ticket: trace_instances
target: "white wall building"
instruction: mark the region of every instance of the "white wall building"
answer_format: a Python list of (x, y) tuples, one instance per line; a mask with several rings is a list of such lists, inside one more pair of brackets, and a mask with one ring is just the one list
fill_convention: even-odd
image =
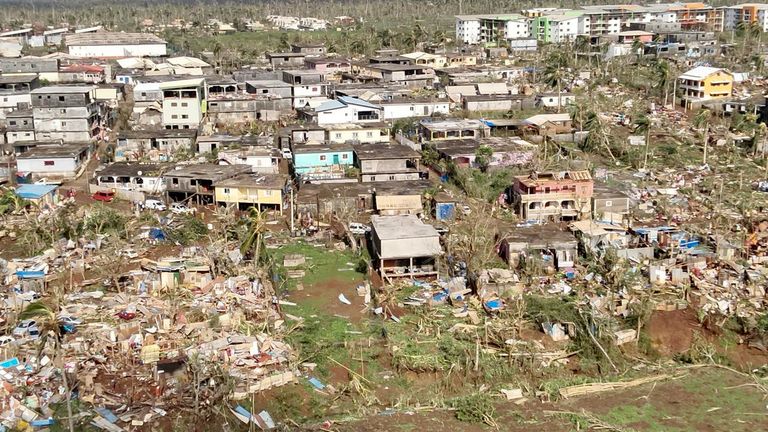
[(450, 101), (446, 99), (442, 101), (438, 100), (428, 101), (410, 100), (406, 99), (404, 100), (383, 101), (379, 102), (383, 109), (383, 116), (384, 120), (391, 120), (404, 118), (423, 117), (427, 117), (436, 114), (449, 114), (450, 110)]
[(66, 36), (64, 41), (69, 54), (81, 57), (104, 58), (139, 57), (155, 57), (167, 55), (167, 42), (152, 34), (146, 33), (118, 33), (105, 32), (101, 33), (79, 33)]
[(480, 16), (474, 15), (470, 15), (466, 16), (456, 16), (456, 34), (457, 40), (467, 44), (476, 44), (480, 43), (481, 35), (481, 21)]
[(349, 97), (340, 97), (335, 100), (330, 100), (322, 104), (315, 109), (317, 124), (321, 126), (330, 124), (378, 122), (382, 121), (383, 111), (381, 106), (375, 105), (360, 99)]

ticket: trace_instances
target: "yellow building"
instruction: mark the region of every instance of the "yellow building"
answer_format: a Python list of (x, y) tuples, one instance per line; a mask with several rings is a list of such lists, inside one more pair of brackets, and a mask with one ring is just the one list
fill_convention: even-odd
[(445, 56), (441, 55), (428, 53), (418, 51), (415, 52), (403, 54), (400, 56), (410, 59), (414, 64), (421, 65), (436, 68), (440, 68), (448, 66), (448, 60)]
[(389, 126), (384, 123), (356, 124), (348, 123), (346, 124), (337, 124), (325, 126), (326, 134), (326, 141), (330, 143), (345, 143), (349, 142), (372, 143), (389, 142)]
[(725, 69), (701, 66), (690, 70), (681, 75), (678, 79), (678, 85), (682, 93), (681, 100), (681, 105), (689, 109), (695, 108), (699, 106), (704, 102), (714, 99), (727, 98), (732, 95), (734, 78), (730, 72)]
[(456, 67), (473, 66), (477, 65), (477, 56), (473, 54), (454, 53), (446, 55), (447, 61), (447, 67)]
[(228, 179), (222, 180), (214, 184), (216, 204), (235, 205), (241, 209), (245, 209), (255, 206), (261, 210), (272, 209), (282, 212), (284, 201), (284, 192), (290, 187), (288, 176), (280, 174), (268, 174), (246, 173)]

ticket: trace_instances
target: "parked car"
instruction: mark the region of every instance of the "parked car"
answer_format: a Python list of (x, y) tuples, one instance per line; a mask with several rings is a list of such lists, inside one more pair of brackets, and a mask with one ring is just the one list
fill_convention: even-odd
[(461, 210), (464, 215), (470, 215), (471, 213), (471, 208), (467, 205), (462, 205)]
[(84, 324), (82, 323), (84, 322), (80, 319), (72, 316), (65, 315), (60, 317), (59, 316), (58, 321), (60, 324), (71, 325), (75, 326)]
[(440, 225), (433, 225), (438, 234), (443, 235), (448, 233), (449, 231), (447, 227)]
[(181, 203), (172, 203), (170, 207), (170, 211), (175, 214), (193, 214), (197, 211), (195, 210), (197, 209), (188, 207)]
[(370, 227), (364, 224), (355, 222), (350, 222), (349, 227), (350, 232), (351, 232), (356, 235), (363, 235), (371, 231)]
[(13, 331), (13, 336), (20, 338), (30, 336), (34, 333), (37, 333), (39, 336), (39, 330), (38, 330), (36, 321), (31, 319), (21, 321)]
[(9, 336), (0, 336), (0, 347), (6, 346), (14, 342), (15, 340), (13, 337)]
[(125, 310), (116, 314), (119, 318), (127, 321), (130, 320), (134, 319), (136, 317), (136, 313), (135, 312), (125, 311)]
[(92, 199), (99, 201), (106, 202), (112, 202), (115, 198), (115, 193), (110, 191), (98, 191), (92, 195)]
[(282, 150), (281, 148), (281, 154), (283, 158), (288, 159), (292, 159), (292, 154), (291, 150), (287, 148), (283, 148)]
[(160, 211), (164, 211), (167, 209), (166, 205), (162, 202), (158, 200), (152, 199), (148, 199), (144, 201), (144, 207), (147, 209), (155, 210)]

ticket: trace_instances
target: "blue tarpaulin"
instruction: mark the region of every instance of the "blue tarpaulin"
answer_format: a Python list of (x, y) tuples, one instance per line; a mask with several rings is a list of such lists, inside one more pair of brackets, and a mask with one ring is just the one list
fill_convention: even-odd
[(319, 390), (323, 390), (325, 387), (325, 385), (316, 378), (313, 377), (308, 380), (312, 386)]
[(14, 367), (19, 365), (20, 364), (19, 359), (15, 357), (4, 361), (0, 363), (0, 368), (4, 369)]
[(42, 278), (45, 276), (45, 272), (41, 270), (32, 270), (28, 271), (18, 271), (16, 272), (16, 276), (21, 279), (35, 279)]
[(166, 240), (166, 236), (164, 232), (164, 231), (159, 228), (151, 228), (149, 234), (149, 238), (155, 240)]

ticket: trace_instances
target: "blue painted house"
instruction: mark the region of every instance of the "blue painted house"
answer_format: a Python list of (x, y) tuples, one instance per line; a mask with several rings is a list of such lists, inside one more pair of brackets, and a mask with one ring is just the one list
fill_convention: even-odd
[(293, 161), (294, 169), (298, 177), (303, 181), (330, 180), (341, 179), (345, 177), (347, 169), (353, 165), (353, 149), (351, 145), (345, 144), (332, 144), (330, 145), (294, 145), (293, 152)]

